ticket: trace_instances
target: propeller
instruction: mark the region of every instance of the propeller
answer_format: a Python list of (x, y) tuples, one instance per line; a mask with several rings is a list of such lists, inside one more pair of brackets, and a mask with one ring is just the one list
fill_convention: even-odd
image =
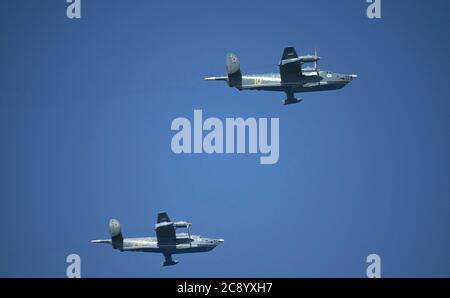
[(190, 228), (191, 224), (189, 223), (187, 226), (188, 235), (189, 237), (189, 242), (191, 248), (192, 245)]
[[(318, 63), (318, 59), (314, 62), (316, 73), (317, 71), (317, 76), (319, 76), (320, 69), (319, 68)], [(316, 53), (314, 54), (316, 58), (318, 58), (317, 53), (317, 48), (315, 48), (314, 52)]]

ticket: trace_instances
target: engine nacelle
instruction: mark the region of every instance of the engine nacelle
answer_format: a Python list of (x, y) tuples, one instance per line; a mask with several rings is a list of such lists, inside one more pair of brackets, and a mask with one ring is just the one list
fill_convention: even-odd
[(320, 60), (320, 57), (316, 55), (307, 55), (305, 56), (300, 56), (299, 59), (301, 63), (308, 63), (315, 62)]
[(321, 59), (319, 56), (315, 55), (305, 55), (307, 56), (302, 56), (295, 58), (281, 60), (279, 64), (280, 66), (283, 65), (293, 64), (298, 63), (300, 62), (301, 64), (306, 63), (310, 63), (319, 61)]
[(192, 224), (192, 223), (185, 221), (176, 221), (178, 222), (173, 222), (173, 226), (176, 228), (186, 228), (191, 226)]

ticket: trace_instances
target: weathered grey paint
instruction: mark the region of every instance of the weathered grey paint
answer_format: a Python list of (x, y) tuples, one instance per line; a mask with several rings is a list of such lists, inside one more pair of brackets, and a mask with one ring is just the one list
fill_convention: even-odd
[[(280, 91), (287, 93), (287, 99), (282, 102), (285, 104), (295, 103), (301, 101), (294, 97), (294, 93), (310, 92), (335, 90), (343, 88), (354, 79), (358, 77), (355, 75), (341, 74), (330, 71), (321, 71), (317, 68), (303, 68), (302, 65), (307, 62), (316, 62), (321, 59), (316, 55), (298, 56), (293, 47), (285, 48), (280, 64), (280, 73), (272, 73), (241, 75), (239, 67), (239, 61), (236, 55), (232, 54), (227, 54), (227, 64), (228, 76), (204, 78), (207, 80), (220, 80), (227, 81), (230, 87), (234, 87), (240, 90)], [(232, 80), (230, 80), (230, 68), (234, 71)], [(229, 57), (233, 57), (233, 66), (230, 65), (231, 61)], [(240, 74), (240, 79), (236, 79), (236, 73)]]
[(111, 239), (92, 240), (91, 243), (104, 243), (111, 244), (113, 248), (122, 251), (162, 253), (165, 258), (163, 266), (175, 265), (179, 262), (172, 260), (171, 255), (176, 254), (206, 252), (211, 250), (225, 241), (221, 239), (205, 238), (198, 235), (191, 235), (188, 233), (175, 233), (175, 228), (189, 228), (191, 223), (183, 221), (172, 222), (164, 211), (158, 214), (158, 219), (155, 228), (158, 237), (123, 238), (120, 224), (118, 220), (114, 219), (110, 219), (109, 227)]

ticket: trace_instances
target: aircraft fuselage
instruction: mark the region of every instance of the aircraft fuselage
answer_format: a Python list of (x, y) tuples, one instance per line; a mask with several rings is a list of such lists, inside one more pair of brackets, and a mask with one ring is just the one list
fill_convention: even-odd
[(194, 235), (190, 238), (187, 236), (178, 234), (175, 242), (162, 243), (158, 243), (157, 238), (155, 237), (127, 238), (123, 238), (123, 246), (118, 250), (123, 251), (131, 251), (144, 252), (163, 253), (176, 254), (193, 253), (210, 251), (224, 241), (221, 239), (204, 238)]
[(299, 75), (288, 82), (282, 82), (281, 78), (279, 73), (274, 73), (255, 75), (242, 75), (242, 83), (239, 85), (233, 86), (240, 90), (253, 90), (276, 91), (290, 92), (295, 93), (334, 90), (341, 89), (353, 80), (357, 75), (352, 75), (340, 74), (329, 71), (319, 71), (317, 76), (317, 71), (311, 71), (309, 72), (304, 72), (302, 76)]

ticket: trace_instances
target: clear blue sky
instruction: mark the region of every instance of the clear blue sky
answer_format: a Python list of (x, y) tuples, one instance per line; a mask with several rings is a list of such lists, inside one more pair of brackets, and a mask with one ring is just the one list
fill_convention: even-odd
[[(8, 1), (3, 1), (0, 16), (1, 45), (0, 50), (0, 221), (1, 227), (0, 276), (36, 277), (40, 276), (65, 277), (67, 255), (74, 252), (81, 256), (83, 277), (365, 277), (367, 254), (376, 253), (381, 256), (383, 277), (416, 276), (449, 276), (450, 175), (449, 30), (449, 1), (383, 1), (381, 21), (366, 18), (366, 0), (326, 1), (163, 1), (82, 1), (82, 20), (68, 20), (65, 15), (66, 1)], [(172, 120), (179, 116), (193, 118), (193, 109), (203, 109), (204, 117), (280, 117), (280, 161), (274, 166), (259, 165), (259, 155), (174, 155), (170, 148)], [(344, 73), (357, 73), (360, 77), (344, 89), (333, 92), (301, 94), (305, 101), (297, 105), (281, 106), (285, 94), (265, 92), (239, 92), (220, 82), (204, 82), (203, 76), (224, 74), (225, 52), (232, 51), (239, 55), (243, 73), (275, 72), (284, 47), (291, 45), (304, 54), (318, 47), (322, 68)], [(177, 255), (180, 265), (162, 268), (160, 254), (121, 253), (108, 247), (89, 244), (91, 239), (108, 237), (107, 223), (111, 216), (120, 219), (125, 236), (153, 236), (156, 214), (163, 209), (174, 219), (193, 221), (192, 233), (225, 239), (225, 244), (206, 254)]]

